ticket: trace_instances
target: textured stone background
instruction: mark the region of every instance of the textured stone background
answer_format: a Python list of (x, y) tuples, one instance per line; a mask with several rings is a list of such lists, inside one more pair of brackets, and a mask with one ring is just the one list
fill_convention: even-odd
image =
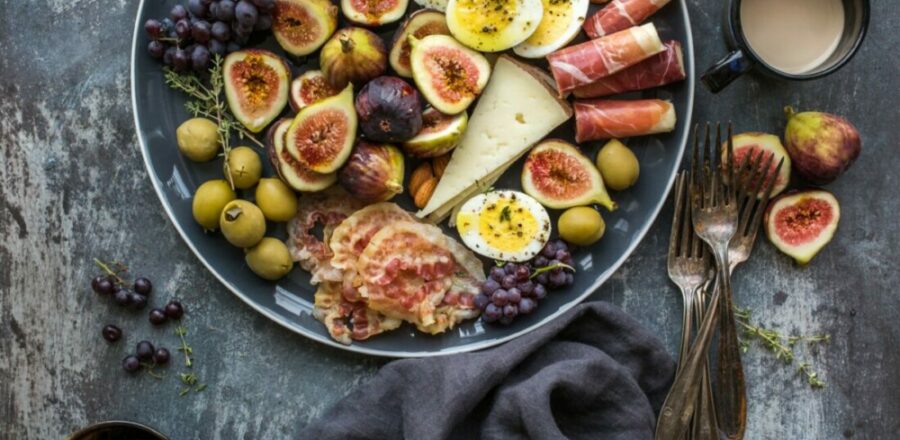
[[(240, 302), (208, 275), (179, 238), (163, 212), (147, 178), (136, 143), (129, 100), (129, 49), (136, 1), (62, 0), (0, 1), (0, 151), (0, 402), (0, 438), (59, 438), (81, 426), (102, 420), (125, 419), (145, 422), (177, 438), (279, 438), (291, 436), (379, 368), (379, 360), (348, 354), (311, 342), (272, 323)], [(783, 131), (783, 104), (847, 115), (863, 133), (863, 154), (846, 176), (828, 187), (842, 202), (843, 219), (834, 241), (807, 267), (800, 269), (763, 239), (752, 260), (735, 273), (737, 302), (752, 307), (764, 324), (787, 331), (831, 333), (833, 342), (814, 353), (804, 352), (828, 383), (827, 389), (812, 392), (793, 371), (756, 346), (744, 357), (750, 397), (748, 439), (891, 438), (900, 431), (900, 381), (896, 373), (900, 352), (895, 344), (900, 338), (897, 262), (900, 232), (896, 149), (900, 67), (896, 55), (900, 10), (887, 1), (875, 0), (868, 40), (850, 66), (825, 79), (806, 83), (786, 83), (749, 75), (716, 97), (697, 88), (696, 120), (731, 118), (739, 130)], [(118, 366), (125, 352), (142, 336), (177, 346), (170, 330), (151, 329), (143, 313), (129, 318), (86, 292), (94, 255), (125, 260), (157, 282), (157, 289), (182, 297), (191, 306), (189, 324), (198, 374), (210, 387), (202, 393), (178, 398), (175, 377), (159, 382), (149, 376), (127, 377)], [(651, 327), (675, 352), (680, 324), (680, 298), (666, 278), (664, 253), (672, 208), (666, 208), (656, 226), (623, 268), (593, 297), (617, 303)], [(719, 30), (721, 2), (714, 0), (689, 1), (699, 71), (725, 53)], [(107, 321), (119, 321), (129, 330), (125, 344), (109, 347), (98, 334)]]

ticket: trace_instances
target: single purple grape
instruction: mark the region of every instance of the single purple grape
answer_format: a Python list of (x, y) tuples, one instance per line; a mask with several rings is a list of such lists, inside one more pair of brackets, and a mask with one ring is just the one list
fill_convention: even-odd
[(121, 306), (126, 306), (130, 305), (131, 296), (127, 290), (122, 288), (119, 288), (114, 291), (113, 298), (115, 303)]
[(231, 29), (229, 25), (225, 22), (221, 21), (217, 21), (212, 24), (211, 29), (211, 34), (214, 39), (222, 42), (226, 42), (230, 39), (231, 33)]
[(122, 335), (122, 331), (119, 327), (110, 324), (105, 326), (102, 330), (102, 334), (103, 338), (110, 342), (115, 342), (121, 339)]
[(148, 278), (144, 277), (137, 277), (134, 282), (134, 291), (139, 294), (146, 296), (152, 292), (152, 284)]
[(549, 281), (549, 276), (547, 272), (542, 272), (535, 277), (534, 281), (535, 281), (540, 285), (546, 285)]
[(547, 294), (547, 290), (544, 284), (539, 284), (535, 285), (534, 290), (532, 295), (534, 299), (539, 300), (545, 298)]
[(150, 311), (149, 316), (149, 321), (154, 325), (160, 325), (166, 322), (167, 318), (165, 312), (161, 309), (155, 308)]
[(145, 308), (148, 302), (148, 300), (146, 296), (136, 293), (130, 293), (129, 296), (130, 297), (129, 302), (131, 307), (136, 310), (141, 310)]
[(504, 317), (511, 319), (513, 319), (518, 315), (519, 311), (517, 306), (513, 304), (507, 304), (507, 305), (503, 307), (503, 313)]
[(216, 18), (220, 20), (226, 22), (231, 22), (234, 18), (234, 13), (235, 5), (234, 1), (230, 0), (221, 0), (218, 4)]
[(166, 304), (164, 312), (167, 317), (173, 319), (180, 319), (184, 313), (184, 309), (182, 305), (178, 300), (172, 300)]
[(495, 291), (491, 296), (492, 303), (498, 306), (503, 306), (509, 303), (509, 295), (507, 291), (502, 289), (498, 289), (500, 290)]
[(515, 286), (517, 282), (516, 277), (513, 275), (505, 275), (502, 280), (500, 284), (505, 289), (509, 289), (515, 287)]
[(152, 343), (148, 341), (144, 340), (139, 342), (136, 346), (136, 355), (139, 360), (143, 362), (147, 362), (151, 361), (155, 349)]
[(483, 311), (488, 304), (491, 303), (491, 298), (487, 295), (482, 293), (475, 296), (474, 304), (478, 309)]
[(170, 17), (173, 21), (177, 21), (188, 18), (188, 12), (183, 5), (178, 4), (173, 7), (170, 12)]
[(567, 277), (565, 272), (559, 271), (561, 272), (551, 273), (548, 285), (552, 288), (557, 289), (565, 286), (566, 284)]
[(514, 287), (512, 289), (507, 290), (508, 295), (508, 299), (509, 303), (513, 304), (517, 304), (521, 301), (522, 297), (521, 291), (518, 288)]
[(498, 282), (502, 281), (504, 277), (506, 274), (503, 268), (501, 267), (495, 266), (491, 268), (490, 273), (490, 277)]
[(484, 311), (482, 315), (483, 320), (488, 323), (497, 321), (502, 315), (502, 308), (498, 307), (492, 303), (491, 303), (486, 306)]
[(149, 19), (145, 22), (144, 27), (145, 31), (150, 38), (156, 39), (161, 37), (163, 28), (162, 24), (159, 20), (153, 19)]
[(502, 286), (496, 280), (492, 278), (488, 278), (482, 285), (481, 289), (483, 293), (489, 295), (493, 293)]
[(509, 275), (514, 275), (519, 265), (515, 263), (509, 262), (511, 263), (506, 263), (503, 267), (506, 274)]
[(130, 373), (134, 373), (138, 371), (141, 367), (140, 362), (137, 357), (133, 355), (128, 355), (130, 356), (125, 357), (122, 362), (122, 366), (124, 370)]
[(211, 55), (224, 55), (226, 52), (226, 47), (225, 43), (215, 39), (208, 41), (208, 49)]
[(211, 26), (208, 22), (204, 20), (200, 20), (193, 24), (191, 30), (191, 35), (194, 40), (200, 43), (204, 43), (208, 41), (211, 37)]
[(166, 48), (164, 44), (157, 40), (153, 40), (148, 43), (148, 52), (151, 57), (155, 59), (162, 59), (165, 53)]
[(548, 259), (542, 255), (538, 255), (538, 256), (534, 258), (533, 263), (536, 268), (546, 267), (549, 263), (549, 259)]
[(208, 12), (208, 8), (207, 3), (205, 3), (201, 0), (188, 0), (188, 11), (196, 17), (201, 18), (205, 18)]
[(543, 256), (549, 259), (555, 257), (556, 252), (556, 248), (555, 243), (552, 241), (546, 244), (541, 253)]
[(523, 297), (529, 297), (533, 292), (535, 285), (531, 280), (519, 283), (518, 288), (521, 293)]
[(521, 302), (519, 302), (518, 306), (518, 310), (520, 314), (526, 315), (531, 313), (535, 310), (537, 303), (533, 299), (529, 298), (522, 298)]
[(528, 280), (531, 274), (531, 270), (529, 269), (527, 265), (519, 265), (516, 270), (514, 275), (517, 281), (522, 282)]
[(170, 352), (165, 348), (158, 348), (153, 355), (153, 362), (160, 365), (164, 365), (168, 363), (170, 359)]

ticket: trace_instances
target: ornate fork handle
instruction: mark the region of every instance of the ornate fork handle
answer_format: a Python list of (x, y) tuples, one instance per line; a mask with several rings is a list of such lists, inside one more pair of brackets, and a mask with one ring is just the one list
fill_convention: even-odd
[(704, 318), (688, 357), (681, 370), (676, 376), (675, 381), (664, 403), (660, 414), (655, 436), (657, 440), (672, 439), (677, 439), (684, 435), (688, 429), (695, 407), (701, 384), (702, 375), (707, 366), (707, 354), (715, 327), (718, 322), (720, 309), (719, 303), (725, 289), (730, 291), (730, 284), (727, 274), (727, 241), (723, 243), (717, 243), (713, 248), (717, 269), (717, 286), (708, 307), (708, 313)]

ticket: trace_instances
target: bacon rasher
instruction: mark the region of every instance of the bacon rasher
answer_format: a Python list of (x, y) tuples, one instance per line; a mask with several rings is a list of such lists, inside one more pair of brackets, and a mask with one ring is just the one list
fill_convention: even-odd
[(579, 87), (573, 90), (574, 96), (578, 98), (595, 98), (656, 87), (683, 80), (685, 76), (681, 44), (677, 41), (671, 40), (666, 42), (664, 51), (646, 60), (612, 75), (602, 78), (591, 84)]
[(636, 64), (660, 52), (665, 49), (652, 22), (644, 25), (634, 27), (600, 38), (562, 49), (550, 54), (547, 58), (559, 92), (561, 96), (577, 87), (586, 85)]
[(598, 38), (642, 23), (650, 16), (667, 4), (670, 0), (613, 0), (585, 21), (583, 27), (590, 38)]
[(621, 138), (673, 131), (676, 120), (674, 107), (670, 102), (657, 99), (635, 100), (598, 100), (575, 101), (574, 105), (576, 121), (576, 142), (581, 142), (600, 139)]

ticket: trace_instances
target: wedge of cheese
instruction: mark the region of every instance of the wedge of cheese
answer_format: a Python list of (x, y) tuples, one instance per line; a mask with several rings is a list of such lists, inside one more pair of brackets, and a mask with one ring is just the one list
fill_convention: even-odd
[(427, 205), (416, 215), (436, 223), (447, 216), (453, 208), (481, 189), (493, 183), (509, 166), (554, 129), (570, 118), (574, 112), (568, 102), (557, 97), (552, 78), (541, 69), (518, 61), (504, 54), (497, 61), (490, 79), (469, 120), (468, 127), (455, 151)]

